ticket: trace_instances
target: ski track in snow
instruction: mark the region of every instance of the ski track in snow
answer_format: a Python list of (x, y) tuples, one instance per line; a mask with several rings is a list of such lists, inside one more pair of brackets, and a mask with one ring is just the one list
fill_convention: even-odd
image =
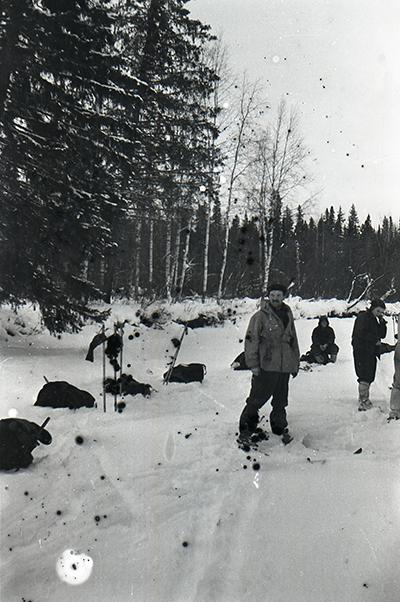
[[(290, 383), (288, 417), (295, 440), (285, 447), (275, 435), (260, 443), (259, 451), (242, 452), (236, 444), (237, 421), (250, 387), (250, 373), (230, 371), (229, 365), (242, 348), (244, 335), (251, 312), (242, 311), (234, 323), (188, 331), (177, 363), (204, 362), (208, 369), (204, 383), (161, 384), (169, 355), (175, 350), (169, 340), (183, 329), (175, 324), (164, 325), (163, 330), (125, 326), (126, 335), (139, 330), (141, 336), (131, 341), (125, 338), (124, 354), (125, 370), (156, 389), (151, 398), (126, 396), (127, 407), (121, 415), (112, 411), (113, 398), (109, 394), (107, 414), (102, 411), (101, 386), (101, 348), (96, 349), (94, 364), (83, 361), (96, 327), (88, 326), (79, 335), (64, 335), (60, 341), (43, 333), (11, 339), (3, 347), (0, 368), (2, 418), (14, 407), (20, 416), (41, 423), (48, 415), (53, 444), (34, 450), (34, 463), (27, 469), (0, 475), (2, 523), (1, 528), (2, 600), (42, 602), (96, 601), (185, 602), (339, 602), (397, 602), (400, 583), (397, 566), (400, 526), (400, 424), (386, 421), (393, 369), (393, 354), (382, 356), (371, 394), (376, 407), (367, 412), (357, 413), (357, 385), (353, 371), (350, 341), (353, 319), (332, 319), (340, 351), (337, 364), (300, 372)], [(75, 411), (32, 407), (46, 375), (49, 380), (66, 380), (94, 394), (99, 408)], [(90, 555), (94, 563), (90, 579), (81, 585), (71, 586), (61, 581), (56, 572), (57, 558), (68, 548)], [(302, 353), (307, 351), (316, 320), (296, 320)], [(268, 403), (261, 411), (264, 429), (268, 430)]]

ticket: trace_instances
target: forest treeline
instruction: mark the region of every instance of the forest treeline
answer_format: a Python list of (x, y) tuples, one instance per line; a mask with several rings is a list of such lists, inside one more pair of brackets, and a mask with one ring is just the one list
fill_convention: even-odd
[(316, 199), (309, 170), (310, 150), (306, 147), (297, 113), (283, 101), (276, 108), (269, 105), (263, 84), (233, 73), (224, 47), (207, 25), (191, 17), (186, 0), (3, 0), (0, 11), (0, 301), (17, 305), (29, 300), (39, 305), (50, 332), (79, 329), (87, 318), (102, 319), (102, 313), (92, 308), (91, 302), (120, 295), (140, 299), (159, 297), (171, 299), (192, 295), (224, 297), (262, 294), (272, 277), (291, 285), (291, 290), (302, 296), (353, 296), (364, 290), (390, 295), (398, 283), (399, 226), (386, 217), (376, 229), (368, 219), (360, 225), (354, 206), (347, 217), (331, 208), (317, 220), (309, 217)]
[[(400, 227), (389, 217), (384, 217), (377, 227), (372, 226), (370, 215), (361, 224), (354, 204), (347, 215), (340, 209), (329, 208), (317, 219), (305, 216), (301, 205), (294, 210), (288, 207), (276, 210), (273, 220), (267, 227), (274, 230), (269, 279), (282, 282), (290, 287), (291, 294), (307, 298), (322, 298), (355, 299), (365, 291), (367, 298), (376, 295), (392, 300), (397, 299), (400, 282)], [(194, 214), (174, 223), (172, 227), (171, 263), (172, 267), (171, 292), (173, 300), (189, 296), (217, 296), (222, 262), (224, 229), (219, 204), (215, 205), (211, 220), (209, 241), (207, 246), (207, 208), (201, 203)], [(106, 282), (99, 257), (88, 266), (89, 276), (103, 292), (138, 298), (166, 297), (165, 264), (167, 232), (168, 226), (166, 220), (144, 216), (140, 225), (141, 237), (137, 237), (135, 229), (127, 227), (121, 235), (112, 282)], [(223, 298), (242, 296), (258, 297), (263, 293), (264, 255), (264, 242), (259, 217), (235, 214), (230, 225), (227, 264), (223, 292)], [(204, 274), (205, 250), (208, 256), (208, 271), (206, 279)]]

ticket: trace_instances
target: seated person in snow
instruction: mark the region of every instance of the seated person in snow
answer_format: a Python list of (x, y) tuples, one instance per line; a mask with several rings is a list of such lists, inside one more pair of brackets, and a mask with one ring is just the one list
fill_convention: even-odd
[(325, 365), (330, 362), (334, 363), (336, 361), (339, 349), (335, 342), (335, 334), (333, 328), (329, 326), (329, 321), (327, 316), (321, 316), (317, 327), (312, 331), (312, 343), (311, 348), (306, 354), (301, 357), (301, 361), (306, 361), (310, 363), (317, 363)]

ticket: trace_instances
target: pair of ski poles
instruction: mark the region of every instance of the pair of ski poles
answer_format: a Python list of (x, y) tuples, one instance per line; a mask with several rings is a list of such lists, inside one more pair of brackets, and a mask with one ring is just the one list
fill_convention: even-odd
[[(103, 367), (103, 411), (106, 412), (106, 388), (105, 384), (106, 374), (106, 364), (105, 345), (106, 341), (105, 332), (105, 327), (103, 323), (101, 332), (103, 336), (102, 349)], [(123, 346), (124, 324), (118, 323), (114, 323), (114, 334), (120, 332), (121, 342), (121, 348), (119, 354), (119, 370), (122, 375), (123, 355)], [(114, 411), (117, 411), (117, 394), (115, 391), (114, 396)], [(114, 381), (117, 382), (117, 373), (118, 371), (114, 364)], [(119, 394), (122, 398), (122, 380), (120, 380)]]
[[(180, 350), (183, 339), (188, 330), (187, 324), (184, 324), (184, 328), (177, 344), (176, 350), (174, 355), (170, 363), (168, 370), (165, 375), (163, 382), (164, 384), (168, 385)], [(105, 353), (105, 339), (102, 344), (103, 346), (103, 409), (106, 413), (106, 402), (105, 379), (106, 368)], [(120, 368), (122, 372), (122, 352), (123, 346), (122, 344), (120, 354)], [(114, 410), (116, 410), (116, 394), (114, 397)], [(105, 332), (104, 324), (102, 328), (102, 334), (106, 333)], [(114, 375), (116, 380), (116, 372), (114, 368)], [(118, 330), (115, 326), (115, 332)], [(123, 327), (122, 329), (122, 338), (123, 336)]]

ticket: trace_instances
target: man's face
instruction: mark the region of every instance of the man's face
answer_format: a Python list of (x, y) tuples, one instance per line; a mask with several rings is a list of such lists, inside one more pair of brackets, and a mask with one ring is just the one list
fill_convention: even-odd
[(372, 314), (377, 318), (379, 318), (383, 316), (385, 311), (384, 309), (380, 307), (377, 307), (372, 310)]
[(272, 306), (278, 308), (282, 305), (283, 300), (284, 296), (283, 292), (278, 290), (271, 290), (269, 294), (269, 300)]

